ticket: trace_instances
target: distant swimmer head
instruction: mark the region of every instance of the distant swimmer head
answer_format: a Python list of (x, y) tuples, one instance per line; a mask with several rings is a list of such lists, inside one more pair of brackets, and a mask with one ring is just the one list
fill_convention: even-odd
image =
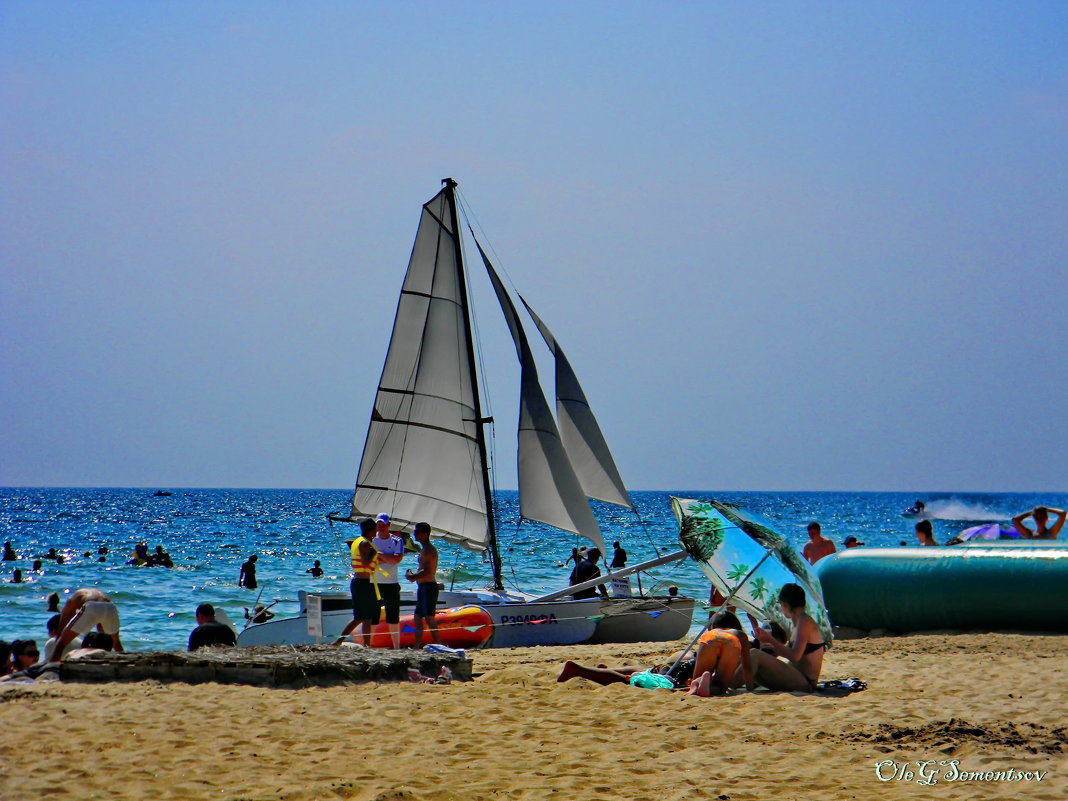
[(1045, 524), (1048, 520), (1049, 513), (1047, 507), (1041, 506), (1036, 506), (1033, 510), (1032, 515), (1036, 523)]

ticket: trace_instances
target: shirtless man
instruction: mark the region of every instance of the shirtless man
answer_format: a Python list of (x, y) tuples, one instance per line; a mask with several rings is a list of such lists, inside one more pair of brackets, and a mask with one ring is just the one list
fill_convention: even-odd
[(813, 565), (821, 559), (836, 552), (836, 548), (833, 542), (826, 538), (822, 537), (820, 524), (814, 521), (808, 524), (807, 529), (810, 540), (804, 547), (803, 551), (803, 555), (809, 563)]
[(59, 634), (51, 656), (52, 661), (61, 661), (64, 649), (75, 637), (86, 634), (95, 628), (100, 632), (111, 635), (115, 652), (122, 652), (123, 648), (119, 637), (119, 616), (117, 608), (103, 592), (92, 588), (84, 588), (75, 591), (65, 604), (60, 615)]
[[(1041, 506), (1037, 506), (1032, 510), (1023, 512), (1013, 518), (1013, 526), (1022, 537), (1030, 539), (1056, 539), (1058, 534), (1064, 525), (1068, 513), (1064, 510)], [(1035, 520), (1036, 530), (1032, 530), (1022, 523), (1029, 516)], [(1050, 514), (1056, 515), (1059, 519), (1050, 527), (1048, 523)]]
[(417, 583), (417, 596), (414, 616), (415, 634), (415, 649), (421, 648), (425, 621), (429, 628), (431, 638), (434, 643), (440, 643), (435, 614), (438, 595), (438, 586), (436, 580), (436, 571), (439, 557), (438, 550), (430, 541), (431, 529), (429, 523), (421, 522), (415, 525), (414, 536), (421, 547), (416, 571), (407, 570), (405, 575), (408, 580)]

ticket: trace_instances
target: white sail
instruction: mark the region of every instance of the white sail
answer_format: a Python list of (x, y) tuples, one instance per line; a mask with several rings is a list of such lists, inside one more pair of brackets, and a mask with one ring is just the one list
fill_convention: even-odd
[(465, 329), (465, 300), (456, 245), (450, 196), (444, 190), (424, 205), (397, 309), (391, 340), (379, 385), (352, 501), (352, 519), (384, 512), (402, 524), (429, 521), (437, 535), (476, 551), (486, 549), (488, 505), (483, 481), (484, 467), (477, 442), (475, 386)]
[(485, 253), (476, 241), (515, 343), (521, 367), (518, 473), (521, 516), (582, 535), (591, 541), (604, 553), (604, 542), (598, 525), (572, 466), (538, 379), (536, 365), (515, 307)]
[(558, 423), (560, 434), (575, 472), (587, 497), (633, 509), (633, 505), (605, 439), (574, 371), (558, 342), (524, 298), (520, 295), (521, 300), (555, 358), (555, 377)]

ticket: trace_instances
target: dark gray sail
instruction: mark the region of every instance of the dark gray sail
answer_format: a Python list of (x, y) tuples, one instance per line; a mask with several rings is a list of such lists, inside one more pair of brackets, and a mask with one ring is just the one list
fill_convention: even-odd
[(605, 439), (574, 371), (561, 347), (551, 332), (521, 295), (519, 297), (555, 358), (555, 377), (558, 423), (560, 434), (575, 472), (587, 497), (633, 509), (633, 505)]

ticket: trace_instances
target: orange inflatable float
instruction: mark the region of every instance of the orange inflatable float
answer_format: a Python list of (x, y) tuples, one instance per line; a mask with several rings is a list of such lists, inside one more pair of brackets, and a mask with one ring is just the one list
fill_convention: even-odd
[[(435, 617), (441, 643), (452, 648), (474, 648), (483, 645), (493, 633), (493, 622), (489, 613), (479, 605), (467, 605), (437, 611)], [(400, 617), (400, 646), (405, 647), (414, 645), (416, 631), (413, 615)], [(372, 629), (371, 646), (378, 648), (391, 648), (392, 644), (388, 624), (380, 621)], [(349, 635), (353, 642), (363, 642), (359, 630)], [(423, 645), (432, 642), (429, 630), (424, 630)]]

